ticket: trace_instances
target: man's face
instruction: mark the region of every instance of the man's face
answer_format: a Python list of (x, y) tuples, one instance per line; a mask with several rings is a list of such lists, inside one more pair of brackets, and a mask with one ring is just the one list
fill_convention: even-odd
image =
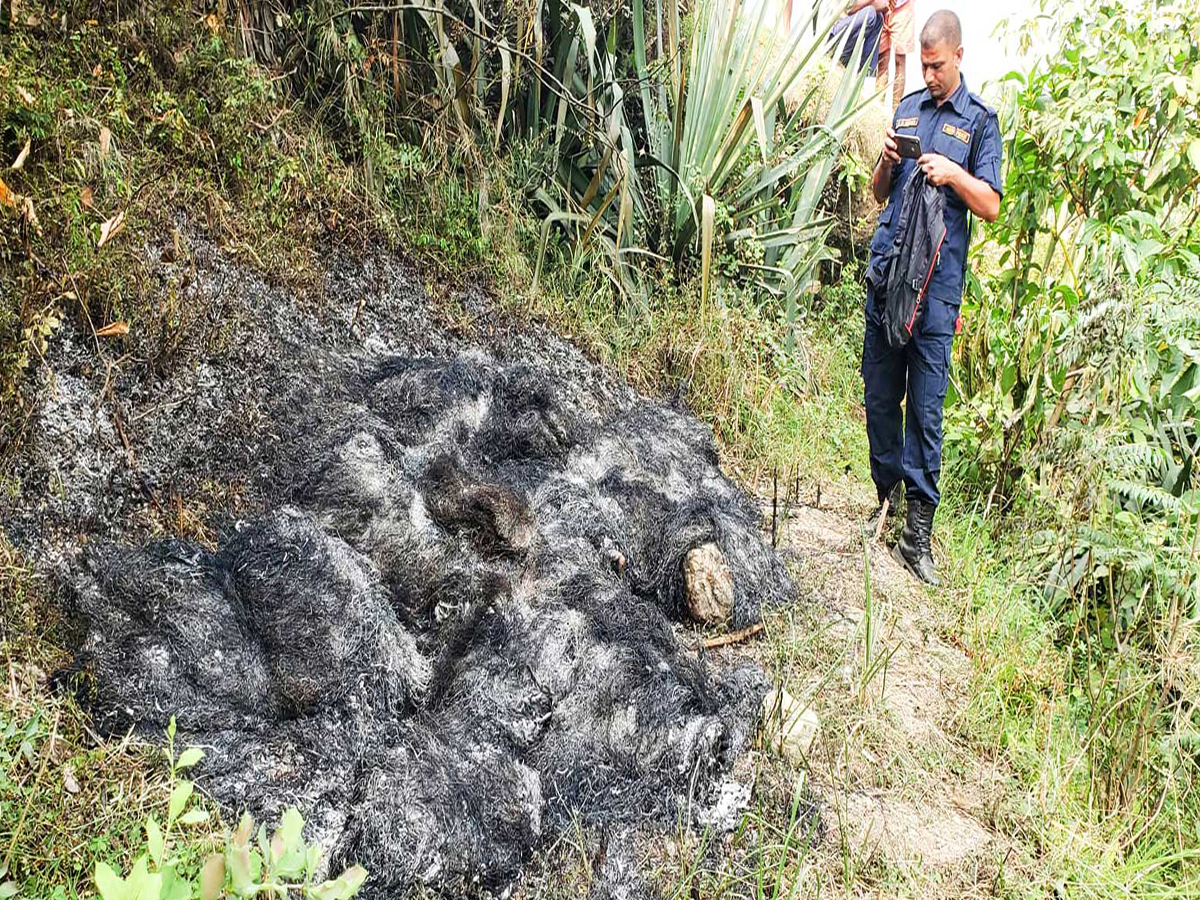
[(932, 98), (937, 101), (945, 99), (957, 88), (959, 81), (959, 67), (962, 56), (962, 46), (951, 47), (949, 43), (942, 41), (930, 47), (921, 46), (921, 61), (924, 80)]

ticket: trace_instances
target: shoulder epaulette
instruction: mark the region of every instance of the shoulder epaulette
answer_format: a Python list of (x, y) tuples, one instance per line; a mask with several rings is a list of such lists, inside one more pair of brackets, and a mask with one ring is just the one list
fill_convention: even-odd
[(968, 95), (971, 101), (982, 107), (991, 115), (997, 115), (996, 110), (987, 104), (980, 96), (973, 92), (968, 90)]

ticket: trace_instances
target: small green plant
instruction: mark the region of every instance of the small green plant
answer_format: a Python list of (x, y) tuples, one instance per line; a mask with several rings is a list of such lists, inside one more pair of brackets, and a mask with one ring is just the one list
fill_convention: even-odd
[(203, 750), (192, 746), (175, 756), (176, 723), (173, 716), (168, 726), (165, 752), (170, 770), (170, 791), (166, 821), (161, 825), (152, 814), (145, 821), (145, 848), (124, 878), (104, 861), (96, 862), (93, 881), (102, 900), (189, 900), (196, 895), (201, 899), (266, 897), (285, 898), (294, 893), (310, 900), (348, 900), (356, 894), (367, 876), (366, 870), (356, 864), (334, 879), (316, 882), (321, 866), (321, 847), (306, 844), (302, 836), (304, 820), (295, 807), (288, 808), (270, 839), (264, 823), (255, 831), (253, 818), (246, 812), (235, 831), (225, 834), (224, 847), (210, 854), (196, 874), (192, 842), (179, 836), (177, 826), (197, 826), (210, 820), (207, 810), (189, 805), (194, 795), (194, 782), (178, 776), (204, 758)]
[(880, 696), (886, 689), (887, 671), (891, 659), (899, 647), (898, 643), (889, 648), (882, 644), (880, 632), (886, 611), (876, 603), (872, 590), (869, 547), (867, 536), (861, 538), (863, 542), (864, 583), (864, 611), (863, 615), (864, 631), (863, 643), (864, 649), (863, 663), (859, 681), (859, 698), (861, 703), (866, 701), (870, 686), (876, 677), (881, 677)]

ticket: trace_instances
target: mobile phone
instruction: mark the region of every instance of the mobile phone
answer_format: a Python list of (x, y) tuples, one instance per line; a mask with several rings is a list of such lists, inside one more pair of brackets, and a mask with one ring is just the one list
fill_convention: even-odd
[(922, 154), (920, 137), (916, 135), (896, 134), (895, 139), (897, 146), (898, 153), (901, 158), (918, 159)]

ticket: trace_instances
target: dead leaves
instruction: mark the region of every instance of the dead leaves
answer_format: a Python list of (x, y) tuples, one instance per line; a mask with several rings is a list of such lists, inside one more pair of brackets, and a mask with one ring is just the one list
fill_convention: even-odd
[(33, 202), (31, 197), (20, 195), (13, 191), (0, 178), (0, 205), (18, 211), (29, 227), (39, 235), (42, 233), (40, 223), (37, 217)]
[(4, 181), (0, 178), (0, 204), (8, 207), (14, 209), (18, 208), (21, 199), (20, 195), (16, 194), (8, 188)]
[(97, 245), (97, 249), (101, 248), (107, 243), (124, 228), (125, 220), (125, 211), (123, 210), (101, 223), (100, 230), (100, 236)]
[(36, 232), (39, 236), (43, 233), (34, 208), (32, 197), (24, 196), (22, 206), (22, 214), (29, 227)]
[(71, 794), (78, 794), (80, 791), (80, 786), (74, 772), (72, 764), (68, 762), (63, 767), (62, 771), (64, 786), (67, 792)]
[(96, 337), (100, 338), (117, 337), (126, 336), (129, 332), (129, 326), (127, 322), (122, 321), (118, 321), (103, 327), (95, 332)]
[(112, 134), (110, 129), (106, 127), (101, 127), (99, 134), (100, 157), (103, 159), (109, 155), (111, 147)]
[(29, 154), (31, 147), (31, 140), (27, 138), (23, 147), (11, 166), (11, 170), (20, 170), (23, 166)]

